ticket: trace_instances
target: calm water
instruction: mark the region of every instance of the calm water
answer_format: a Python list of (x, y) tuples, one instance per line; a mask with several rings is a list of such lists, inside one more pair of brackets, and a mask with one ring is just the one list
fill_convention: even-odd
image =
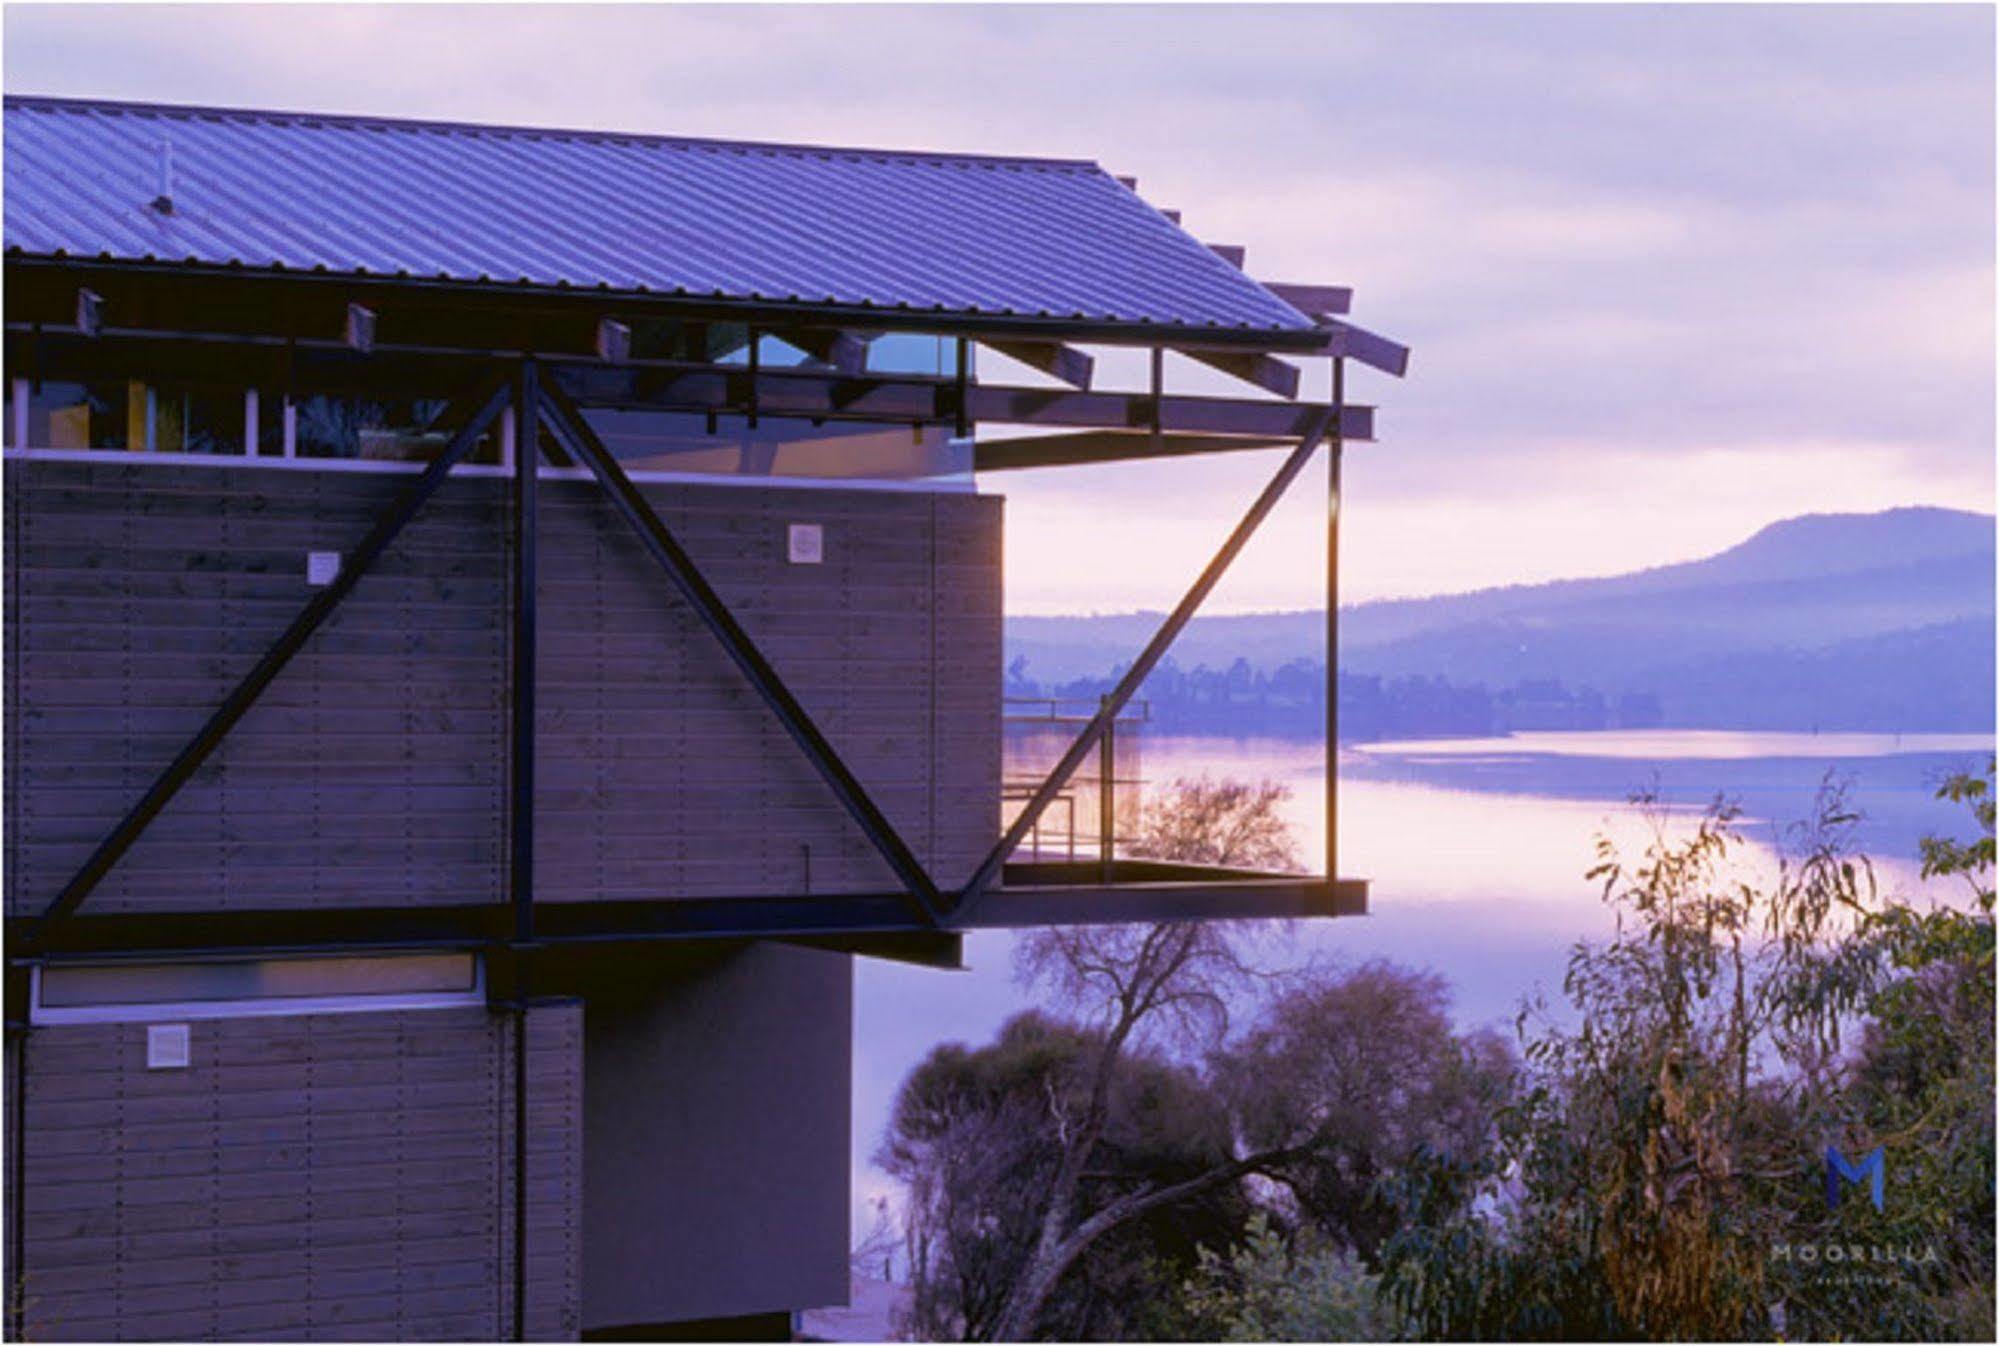
[[(1342, 756), (1340, 864), (1345, 875), (1371, 879), (1371, 916), (1301, 924), (1281, 951), (1281, 957), (1386, 958), (1438, 971), (1454, 985), (1460, 1021), (1508, 1025), (1522, 997), (1539, 986), (1557, 996), (1570, 944), (1608, 927), (1597, 889), (1584, 880), (1600, 832), (1635, 850), (1649, 835), (1647, 822), (1627, 801), (1633, 791), (1650, 790), (1673, 813), (1695, 812), (1720, 792), (1743, 804), (1750, 865), (1773, 868), (1788, 825), (1805, 816), (1829, 771), (1848, 782), (1851, 800), (1866, 814), (1857, 838), (1886, 884), (1915, 887), (1917, 840), (1926, 833), (1962, 831), (1959, 814), (1933, 799), (1935, 785), (1951, 771), (1979, 765), (1994, 745), (1982, 736), (1760, 734), (1701, 731), (1606, 731), (1370, 745)], [(951, 973), (858, 959), (855, 1047), (854, 1198), (856, 1231), (872, 1222), (868, 1202), (894, 1187), (871, 1163), (901, 1078), (939, 1041), (986, 1042), (1005, 1018), (1034, 1001), (1012, 978), (1012, 934), (991, 931), (966, 937), (967, 971)], [(1146, 739), (1139, 770), (1148, 784), (1204, 774), (1280, 780), (1292, 789), (1286, 809), (1310, 865), (1323, 853), (1323, 749), (1308, 742), (1181, 737)]]

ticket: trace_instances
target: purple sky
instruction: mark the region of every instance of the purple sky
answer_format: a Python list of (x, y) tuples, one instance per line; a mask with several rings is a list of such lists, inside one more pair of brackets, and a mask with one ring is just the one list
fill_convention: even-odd
[[(1205, 240), (1246, 245), (1252, 275), (1356, 286), (1355, 320), (1414, 345), (1407, 382), (1357, 373), (1350, 395), (1379, 404), (1381, 442), (1348, 451), (1344, 592), (1350, 600), (1618, 570), (1705, 554), (1791, 513), (1926, 503), (1990, 510), (1994, 491), (1994, 14), (1989, 7), (762, 8), (535, 7), (9, 7), (4, 16), (7, 90), (1092, 158), (1128, 176)], [(1169, 605), (1275, 464), (1257, 456), (1166, 466), (1131, 465), (994, 479), (1009, 498), (1009, 608), (1020, 612)], [(1306, 488), (1270, 522), (1212, 604), (1222, 610), (1315, 605), (1319, 597), (1320, 500)]]

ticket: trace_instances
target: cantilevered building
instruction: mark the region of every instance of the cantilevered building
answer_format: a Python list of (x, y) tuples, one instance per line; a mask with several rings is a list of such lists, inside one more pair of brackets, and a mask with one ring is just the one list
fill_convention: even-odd
[[(22, 1338), (573, 1338), (586, 1333), (782, 1331), (789, 1313), (845, 1296), (852, 958), (954, 963), (962, 931), (998, 926), (1359, 913), (1359, 881), (1186, 866), (1120, 855), (1112, 833), (1057, 860), (1020, 844), (1095, 766), (1100, 740), (1253, 529), (1318, 454), (1330, 462), (1329, 545), (1342, 444), (1372, 438), (1372, 411), (1340, 401), (1349, 360), (1401, 373), (1404, 351), (1343, 322), (1345, 289), (1260, 283), (1094, 164), (23, 98), (5, 108), (6, 1247), (9, 1329)], [(1043, 781), (1002, 797), (1001, 472), (1127, 459), (1138, 473), (1187, 455), (1276, 447), (1276, 473), (1178, 607)], [(1093, 347), (1150, 351), (1149, 385), (1093, 387)], [(1219, 371), (1230, 396), (1167, 390), (1166, 351)], [(1299, 359), (1332, 361), (1331, 402), (1299, 399)]]

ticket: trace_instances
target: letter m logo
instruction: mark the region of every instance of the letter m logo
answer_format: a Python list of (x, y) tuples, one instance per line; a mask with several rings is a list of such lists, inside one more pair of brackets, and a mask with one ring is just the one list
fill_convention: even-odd
[(1834, 1147), (1829, 1146), (1825, 1153), (1825, 1190), (1828, 1207), (1838, 1207), (1843, 1181), (1857, 1184), (1867, 1180), (1872, 1202), (1877, 1211), (1884, 1209), (1885, 1165), (1884, 1150), (1878, 1147), (1855, 1164), (1850, 1162)]

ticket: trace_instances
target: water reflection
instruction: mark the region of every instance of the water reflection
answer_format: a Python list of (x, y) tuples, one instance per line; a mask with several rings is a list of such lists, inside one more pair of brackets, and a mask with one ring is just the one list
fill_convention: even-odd
[[(1633, 856), (1650, 836), (1651, 822), (1626, 801), (1633, 790), (1654, 788), (1664, 797), (1669, 826), (1684, 826), (1718, 792), (1744, 803), (1745, 863), (1765, 879), (1774, 872), (1786, 825), (1806, 816), (1828, 770), (1850, 781), (1853, 801), (1868, 815), (1858, 834), (1886, 888), (1917, 889), (1917, 837), (1961, 829), (1958, 814), (1933, 798), (1935, 784), (1951, 771), (1978, 767), (1992, 741), (1974, 736), (1749, 735), (1685, 733), (1535, 734), (1451, 744), (1379, 745), (1343, 755), (1340, 803), (1341, 871), (1372, 880), (1371, 916), (1293, 927), (1283, 958), (1390, 959), (1440, 972), (1453, 984), (1460, 1021), (1509, 1026), (1523, 996), (1540, 986), (1556, 998), (1572, 944), (1607, 932), (1612, 917), (1587, 879), (1596, 835), (1606, 832)], [(1012, 981), (1012, 935), (992, 931), (966, 937), (967, 972), (947, 973), (858, 959), (855, 1047), (854, 1206), (857, 1231), (872, 1219), (867, 1203), (893, 1187), (870, 1163), (899, 1082), (931, 1047), (942, 1041), (982, 1042), (1032, 998)], [(1292, 789), (1286, 808), (1308, 867), (1320, 867), (1324, 838), (1323, 755), (1317, 743), (1147, 736), (1137, 768), (1147, 791), (1183, 776), (1274, 778)], [(1842, 749), (1807, 753), (1797, 741)]]
[(1892, 734), (1661, 729), (1598, 731), (1522, 731), (1498, 737), (1387, 742), (1364, 745), (1359, 751), (1371, 757), (1461, 757), (1473, 754), (1574, 756), (1649, 761), (1771, 758), (1852, 759), (1916, 753), (1975, 753), (1991, 751), (1992, 739), (1985, 735), (1932, 733)]

